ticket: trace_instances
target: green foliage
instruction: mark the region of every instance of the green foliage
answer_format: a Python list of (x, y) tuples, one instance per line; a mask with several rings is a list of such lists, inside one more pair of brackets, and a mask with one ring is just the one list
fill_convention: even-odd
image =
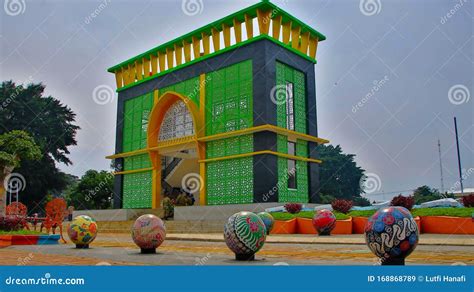
[[(36, 204), (44, 205), (42, 201), (45, 195), (50, 192), (58, 193), (65, 189), (68, 183), (67, 176), (56, 167), (55, 162), (60, 162), (66, 164), (72, 164), (68, 157), (69, 152), (68, 147), (76, 144), (75, 134), (79, 128), (75, 123), (75, 115), (70, 108), (64, 105), (58, 100), (50, 96), (43, 96), (45, 86), (41, 84), (17, 85), (11, 81), (5, 81), (0, 84), (0, 107), (1, 111), (0, 118), (0, 135), (15, 130), (21, 129), (30, 134), (40, 149), (42, 156), (40, 160), (36, 161), (28, 158), (22, 160), (21, 165), (16, 171), (22, 174), (27, 182), (26, 188), (22, 193), (23, 202), (31, 209), (38, 206)], [(12, 158), (4, 154), (0, 154), (0, 160), (4, 162)]]
[(355, 163), (354, 159), (355, 155), (351, 154), (344, 154), (339, 144), (335, 147), (331, 145), (318, 145), (317, 152), (318, 150), (319, 157), (323, 162), (320, 166), (320, 193), (329, 195), (335, 198), (353, 199), (355, 197), (359, 197), (362, 191), (360, 187), (360, 181), (365, 171)]
[(474, 208), (458, 208), (449, 207), (445, 208), (425, 208), (413, 209), (411, 212), (414, 217), (419, 216), (442, 216), (463, 217), (471, 217), (474, 213)]
[(165, 197), (162, 202), (163, 207), (164, 211), (164, 219), (172, 218), (174, 215), (174, 204), (172, 200), (168, 197)]
[(33, 160), (37, 160), (41, 158), (41, 150), (30, 135), (24, 131), (16, 130), (0, 134), (0, 170), (6, 167), (15, 167), (19, 166), (20, 160), (24, 159)]
[[(294, 214), (293, 214), (286, 212), (272, 212), (271, 214), (274, 218), (275, 220), (286, 221), (290, 220), (294, 218), (301, 218), (312, 219), (314, 216), (315, 212), (313, 211), (301, 211), (301, 212)], [(349, 216), (342, 213), (337, 212), (333, 212), (336, 217), (337, 220), (345, 220), (349, 218)]]
[(104, 171), (88, 170), (81, 178), (79, 182), (70, 191), (69, 198), (70, 204), (74, 206), (76, 210), (81, 209), (106, 209), (111, 208), (111, 203), (113, 196), (113, 184), (114, 178), (112, 172)]
[(441, 194), (438, 190), (434, 188), (430, 188), (429, 186), (424, 185), (420, 187), (419, 187), (414, 191), (413, 196), (416, 204), (418, 205), (425, 202), (436, 200), (449, 197), (454, 197), (451, 195), (445, 195)]
[(331, 204), (331, 202), (332, 202), (336, 199), (335, 197), (330, 195), (326, 195), (321, 193), (319, 196), (320, 198), (320, 203), (323, 204)]
[(182, 193), (178, 195), (176, 199), (176, 206), (191, 206), (193, 204), (192, 200), (189, 196), (184, 193)]
[(365, 207), (366, 206), (370, 206), (371, 204), (369, 200), (363, 197), (356, 197), (352, 199), (355, 206)]
[(47, 235), (46, 233), (40, 232), (39, 231), (20, 229), (22, 230), (12, 231), (4, 231), (0, 230), (0, 235)]
[(356, 217), (369, 217), (373, 215), (377, 210), (353, 210), (348, 213), (349, 216)]
[[(457, 208), (450, 207), (446, 208), (419, 208), (411, 210), (411, 212), (414, 217), (420, 216), (441, 216), (464, 217), (471, 217), (474, 212), (474, 208)], [(356, 217), (369, 217), (373, 215), (377, 210), (363, 210), (359, 211), (352, 211), (348, 213), (349, 216)]]

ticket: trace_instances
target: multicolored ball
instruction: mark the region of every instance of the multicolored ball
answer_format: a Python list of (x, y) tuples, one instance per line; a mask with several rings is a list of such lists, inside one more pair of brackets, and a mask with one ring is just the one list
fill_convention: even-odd
[(85, 215), (81, 215), (74, 218), (71, 223), (68, 227), (67, 232), (70, 239), (76, 246), (76, 248), (89, 248), (89, 244), (95, 239), (97, 235), (97, 231), (98, 227), (96, 221), (92, 218)]
[(274, 225), (274, 219), (272, 215), (270, 213), (266, 212), (261, 212), (257, 214), (263, 222), (266, 228), (266, 234), (269, 235)]
[(155, 215), (150, 214), (146, 214), (139, 217), (135, 222), (132, 227), (132, 238), (135, 244), (141, 249), (141, 253), (155, 253), (157, 248), (163, 243), (166, 237), (166, 228), (163, 221)]
[(325, 235), (330, 235), (331, 232), (334, 228), (336, 224), (336, 218), (334, 214), (329, 210), (325, 209), (321, 210), (318, 210), (315, 214), (312, 220), (313, 227), (315, 228), (318, 234), (322, 236)]
[(365, 234), (366, 242), (369, 248), (375, 255), (381, 259), (382, 265), (404, 265), (406, 257), (416, 248), (419, 238), (419, 232), (417, 224), (411, 214), (405, 207), (394, 207), (383, 208), (376, 212), (373, 216), (369, 218), (365, 228)]
[(256, 251), (257, 253), (264, 245), (266, 238), (266, 228), (264, 223), (259, 216), (251, 212), (240, 212), (231, 216), (225, 225), (224, 234), (225, 241), (230, 250), (234, 252), (236, 256), (236, 260), (254, 260)]

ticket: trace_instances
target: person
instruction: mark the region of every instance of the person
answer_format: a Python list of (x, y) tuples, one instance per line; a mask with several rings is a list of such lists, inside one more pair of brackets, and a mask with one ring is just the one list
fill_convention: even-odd
[(68, 209), (68, 221), (71, 222), (73, 218), (73, 214), (74, 208), (73, 206), (69, 206)]

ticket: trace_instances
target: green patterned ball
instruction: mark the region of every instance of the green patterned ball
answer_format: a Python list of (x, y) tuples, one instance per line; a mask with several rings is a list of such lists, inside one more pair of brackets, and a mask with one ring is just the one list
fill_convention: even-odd
[(259, 216), (251, 212), (240, 212), (231, 216), (225, 226), (224, 231), (224, 235), (227, 246), (237, 255), (246, 255), (251, 256), (260, 250), (264, 245), (266, 237), (266, 228), (264, 223)]

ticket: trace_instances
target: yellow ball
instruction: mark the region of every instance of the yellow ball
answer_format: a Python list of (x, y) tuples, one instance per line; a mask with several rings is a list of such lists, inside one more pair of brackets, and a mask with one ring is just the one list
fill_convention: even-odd
[(97, 234), (97, 224), (95, 220), (88, 216), (84, 215), (79, 216), (75, 217), (69, 226), (67, 231), (70, 239), (77, 247), (86, 247), (96, 238)]

